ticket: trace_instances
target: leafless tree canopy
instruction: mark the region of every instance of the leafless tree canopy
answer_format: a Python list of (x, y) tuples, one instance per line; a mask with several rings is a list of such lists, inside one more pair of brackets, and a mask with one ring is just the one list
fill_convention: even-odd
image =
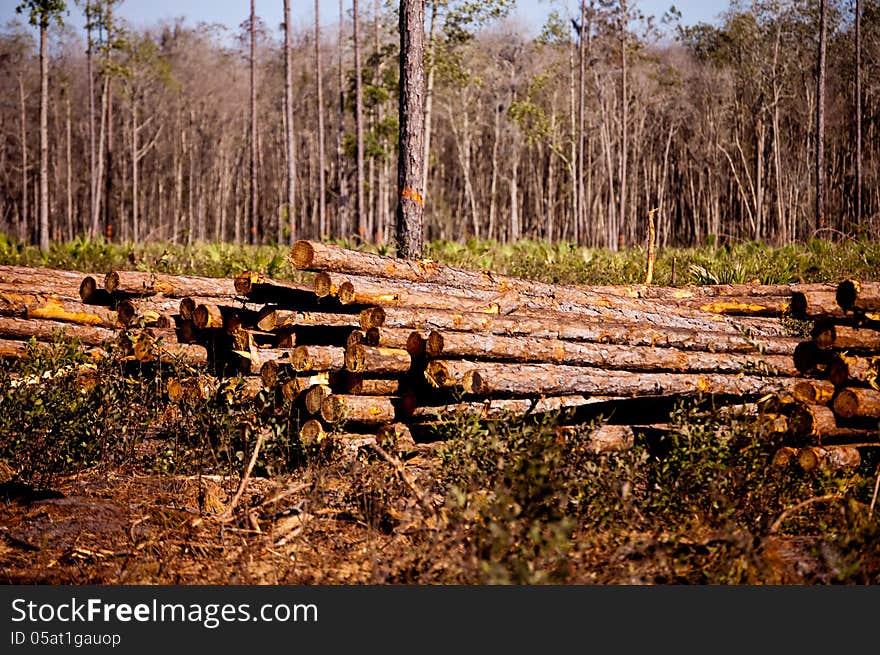
[[(611, 248), (645, 243), (648, 212), (654, 212), (658, 246), (701, 244), (709, 237), (787, 243), (819, 235), (880, 234), (880, 1), (862, 0), (859, 48), (856, 52), (856, 2), (826, 1), (825, 84), (819, 86), (820, 4), (817, 0), (764, 0), (733, 3), (718, 25), (683, 26), (676, 19), (642, 16), (637, 2), (576, 1), (537, 31), (508, 22), (506, 0), (446, 0), (425, 5), (423, 142), (428, 154), (423, 190), (425, 238), (460, 240), (475, 236), (503, 241), (532, 236)], [(89, 9), (89, 32), (51, 23), (47, 28), (48, 102), (44, 109), (47, 152), (41, 153), (41, 73), (38, 36), (20, 16), (0, 31), (0, 232), (35, 243), (104, 235), (115, 240), (234, 241), (329, 237), (393, 244), (397, 195), (399, 49), (398, 16), (376, 3), (361, 3), (356, 53), (350, 3), (345, 0), (342, 26), (291, 30), (290, 112), (285, 111), (285, 27), (249, 19), (245, 2), (237, 32), (179, 20), (136, 31), (123, 23), (117, 1), (97, 0), (68, 7), (73, 12)], [(817, 152), (818, 88), (824, 88), (824, 148)], [(250, 64), (253, 51), (257, 117), (251, 122)], [(825, 198), (817, 204), (817, 161), (821, 164)], [(48, 228), (41, 208), (47, 194)]]

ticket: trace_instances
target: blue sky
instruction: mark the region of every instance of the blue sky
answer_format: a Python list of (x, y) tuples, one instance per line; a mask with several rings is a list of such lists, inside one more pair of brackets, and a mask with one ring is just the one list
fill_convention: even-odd
[[(249, 14), (249, 0), (125, 0), (121, 6), (120, 14), (135, 27), (147, 27), (162, 19), (183, 16), (192, 24), (202, 21), (221, 23), (233, 29)], [(660, 16), (673, 4), (680, 10), (684, 24), (700, 22), (714, 22), (719, 14), (727, 8), (729, 0), (636, 0), (636, 5), (646, 14)], [(533, 28), (539, 27), (552, 9), (561, 5), (575, 7), (577, 0), (562, 3), (558, 0), (518, 0), (515, 14), (522, 23)], [(282, 20), (282, 0), (256, 0), (256, 13), (270, 26), (278, 26)], [(314, 13), (314, 0), (291, 0), (292, 23), (304, 27), (312, 24)], [(331, 25), (337, 23), (339, 0), (319, 0), (322, 24)], [(0, 0), (0, 19), (3, 23), (15, 17), (15, 8), (21, 0)], [(70, 11), (69, 22), (74, 25), (82, 25), (80, 11), (72, 0), (67, 0)], [(359, 0), (363, 11), (372, 10), (373, 0)], [(344, 0), (345, 7), (350, 7), (350, 0)]]

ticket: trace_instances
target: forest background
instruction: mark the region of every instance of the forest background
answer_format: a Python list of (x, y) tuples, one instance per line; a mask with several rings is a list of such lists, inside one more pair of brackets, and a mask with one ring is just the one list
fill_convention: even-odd
[[(876, 235), (880, 226), (880, 93), (880, 3), (863, 0), (857, 44), (855, 1), (773, 0), (722, 4), (715, 20), (690, 22), (674, 8), (653, 16), (639, 2), (600, 0), (544, 5), (544, 25), (523, 23), (512, 0), (440, 0), (426, 4), (425, 238), (460, 241), (472, 237), (510, 242), (526, 237), (617, 249), (645, 243), (649, 214), (657, 224), (658, 246), (695, 246), (754, 240), (777, 246), (819, 236)], [(29, 9), (16, 14), (17, 2), (3, 2), (8, 19), (0, 36), (0, 231), (25, 243), (64, 242), (80, 237), (124, 241), (289, 243), (298, 238), (333, 238), (391, 247), (396, 199), (398, 57), (397, 5), (340, 2), (335, 18), (293, 4), (289, 31), (291, 103), (285, 106), (285, 24), (269, 24), (241, 3), (241, 24), (231, 29), (182, 17), (136, 26), (125, 21), (120, 0), (93, 1), (48, 4), (45, 51), (47, 62), (46, 152), (47, 224), (41, 228), (40, 167), (40, 52), (38, 31), (28, 25)], [(821, 5), (825, 5), (826, 65), (819, 67)], [(825, 101), (819, 104), (819, 68), (825, 68)], [(825, 107), (819, 131), (818, 105)]]

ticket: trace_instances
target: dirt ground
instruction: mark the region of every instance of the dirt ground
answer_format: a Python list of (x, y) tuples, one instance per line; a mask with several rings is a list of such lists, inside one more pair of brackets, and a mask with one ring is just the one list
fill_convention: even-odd
[[(351, 468), (311, 468), (285, 479), (250, 478), (232, 516), (223, 515), (241, 480), (216, 476), (194, 477), (151, 475), (128, 471), (94, 471), (59, 479), (48, 492), (8, 482), (0, 486), (0, 584), (109, 584), (246, 585), (383, 584), (412, 583), (411, 570), (417, 565), (428, 582), (454, 578), (458, 553), (425, 549), (425, 534), (438, 527), (427, 525), (416, 497), (405, 491), (381, 510), (387, 520), (372, 524), (363, 521), (357, 508), (370, 501), (355, 466)], [(603, 550), (600, 543), (572, 553), (566, 578), (577, 584), (675, 584), (675, 560), (723, 546), (736, 536), (695, 535), (692, 540), (665, 541), (663, 535), (633, 534), (623, 546), (618, 542)], [(817, 557), (815, 538), (782, 537), (767, 540), (754, 550), (768, 583), (795, 584), (820, 581), (834, 572), (827, 570), (827, 558)], [(431, 476), (431, 459), (419, 456), (406, 464), (410, 480)]]

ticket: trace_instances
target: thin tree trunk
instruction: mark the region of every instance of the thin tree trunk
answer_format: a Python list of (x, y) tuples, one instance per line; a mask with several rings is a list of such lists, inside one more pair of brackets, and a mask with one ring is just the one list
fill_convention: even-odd
[(825, 196), (825, 164), (824, 159), (825, 123), (825, 87), (826, 65), (827, 17), (827, 0), (820, 0), (820, 26), (817, 77), (816, 137), (816, 153), (815, 157), (816, 175), (815, 222), (816, 230), (822, 230), (825, 226), (824, 204)]
[(18, 77), (20, 98), (20, 138), (22, 153), (22, 188), (21, 213), (19, 227), (19, 239), (24, 242), (27, 238), (28, 228), (29, 199), (28, 192), (28, 168), (27, 145), (27, 117), (23, 77), (20, 72)]
[[(96, 140), (95, 117), (95, 100), (93, 56), (92, 23), (92, 13), (91, 2), (86, 2), (87, 58), (88, 96), (88, 125), (89, 147), (89, 217), (95, 217), (95, 211), (97, 182), (96, 169)], [(97, 225), (93, 219), (88, 235), (94, 240), (97, 236)]]
[(65, 97), (66, 105), (65, 127), (66, 131), (66, 202), (68, 235), (67, 236), (69, 240), (73, 238), (75, 232), (73, 210), (72, 169), (72, 136), (71, 103), (68, 89)]
[(138, 242), (140, 238), (139, 203), (138, 197), (139, 193), (138, 164), (139, 153), (138, 134), (138, 117), (136, 100), (133, 93), (132, 99), (131, 118), (131, 134), (132, 190), (132, 232), (134, 241)]
[[(289, 242), (292, 245), (296, 239), (295, 197), (296, 187), (296, 159), (293, 118), (292, 63), (291, 28), (290, 21), (290, 0), (284, 0), (283, 4), (284, 14), (284, 50), (285, 72), (285, 146), (287, 161), (286, 173), (287, 177), (286, 199), (288, 212)], [(320, 64), (318, 59), (316, 73), (320, 80)], [(320, 81), (318, 86), (319, 106), (320, 104)], [(319, 51), (319, 44), (316, 39), (316, 52)], [(316, 1), (316, 28), (317, 26), (317, 0)]]
[[(586, 0), (581, 0), (581, 8), (578, 50), (578, 65), (579, 69), (578, 84), (578, 105), (577, 158), (576, 202), (573, 229), (573, 238), (576, 244), (581, 242), (581, 230), (584, 214), (584, 137), (585, 115), (585, 87), (586, 65), (585, 38), (587, 17)], [(592, 16), (592, 5), (590, 13)]]
[(423, 185), (424, 129), (424, 0), (401, 0), (399, 21), (400, 43), (399, 149), (398, 160), (398, 200), (396, 220), (397, 255), (404, 258), (421, 258), (423, 248), (423, 214), (424, 210), (422, 192)]
[(345, 128), (345, 78), (343, 64), (344, 55), (343, 44), (343, 35), (344, 15), (343, 0), (339, 0), (339, 27), (337, 45), (339, 65), (338, 72), (338, 124), (336, 145), (337, 175), (339, 191), (338, 212), (338, 227), (340, 236), (347, 236), (350, 229), (348, 206), (349, 201), (348, 194), (348, 183), (345, 168), (344, 138)]
[(862, 168), (862, 100), (861, 79), (862, 57), (861, 26), (861, 15), (862, 11), (861, 0), (855, 0), (855, 60), (854, 64), (855, 70), (855, 96), (854, 100), (855, 110), (855, 180), (854, 217), (855, 229), (857, 233), (861, 233), (862, 211), (862, 181), (863, 177)]
[(40, 170), (39, 241), (40, 249), (44, 252), (48, 251), (50, 242), (49, 225), (48, 157), (48, 55), (46, 51), (46, 46), (48, 23), (48, 16), (42, 15), (40, 23), (40, 105)]
[(251, 0), (250, 5), (250, 144), (250, 191), (249, 198), (250, 244), (256, 244), (258, 239), (258, 222), (257, 213), (258, 209), (257, 194), (257, 104), (256, 75), (256, 56), (255, 1)]
[(365, 206), (364, 134), (363, 97), (361, 61), (359, 38), (359, 17), (358, 0), (352, 0), (353, 12), (353, 33), (352, 37), (355, 73), (355, 111), (356, 133), (356, 183), (357, 189), (355, 226), (357, 235), (362, 238), (366, 236), (364, 232), (366, 215)]
[(627, 70), (627, 60), (626, 56), (627, 40), (627, 0), (621, 0), (620, 4), (621, 18), (620, 32), (621, 48), (621, 136), (620, 169), (619, 175), (620, 179), (619, 216), (617, 250), (623, 245), (623, 236), (626, 223), (627, 162), (628, 152), (628, 127)]
[(431, 135), (433, 108), (433, 96), (435, 73), (436, 24), (437, 0), (433, 0), (431, 4), (431, 12), (426, 57), (428, 65), (425, 95), (424, 120), (424, 148), (422, 173), (423, 199), (427, 197), (429, 177)]
[(317, 114), (318, 150), (318, 236), (323, 237), (327, 235), (326, 211), (326, 190), (325, 173), (326, 165), (325, 140), (322, 67), (321, 58), (321, 38), (319, 18), (319, 0), (315, 0), (315, 63)]

